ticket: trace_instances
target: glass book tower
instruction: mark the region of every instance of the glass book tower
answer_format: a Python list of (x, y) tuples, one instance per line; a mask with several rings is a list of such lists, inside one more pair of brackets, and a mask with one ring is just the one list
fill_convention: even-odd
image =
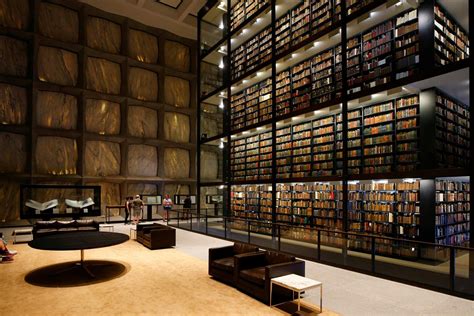
[[(393, 1), (311, 0), (297, 1), (263, 0), (209, 1), (199, 14), (199, 160), (198, 186), (202, 211), (214, 208), (209, 196), (222, 196), (215, 214), (229, 218), (230, 229), (247, 233), (274, 236), (288, 240), (331, 247), (342, 253), (347, 263), (348, 253), (355, 252), (406, 260), (430, 259), (445, 262), (450, 258), (445, 246), (474, 247), (470, 233), (473, 229), (470, 182), (472, 166), (470, 98), (468, 1)], [(427, 248), (409, 241), (424, 242), (441, 246)], [(474, 256), (469, 263), (474, 267)]]

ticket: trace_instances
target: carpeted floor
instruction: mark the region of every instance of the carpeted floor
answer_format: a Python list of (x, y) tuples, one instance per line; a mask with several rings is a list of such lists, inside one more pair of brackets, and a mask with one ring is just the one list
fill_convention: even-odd
[[(66, 282), (58, 287), (32, 285), (24, 280), (26, 276), (47, 266), (78, 260), (80, 256), (80, 251), (53, 252), (32, 249), (26, 244), (18, 244), (13, 246), (19, 253), (12, 264), (0, 264), (0, 288), (1, 314), (6, 315), (129, 315), (133, 314), (174, 315), (283, 315), (281, 310), (269, 307), (231, 287), (211, 279), (207, 274), (207, 262), (188, 255), (176, 249), (149, 250), (132, 240), (120, 245), (102, 249), (86, 250), (85, 260), (102, 260), (119, 262), (125, 268), (115, 275), (102, 282), (77, 286), (72, 286)], [(322, 315), (337, 315), (326, 310)]]

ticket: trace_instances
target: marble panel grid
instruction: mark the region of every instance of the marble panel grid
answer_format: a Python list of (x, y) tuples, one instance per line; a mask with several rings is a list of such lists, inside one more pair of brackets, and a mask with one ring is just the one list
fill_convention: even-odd
[(78, 78), (78, 65), (77, 54), (69, 51), (57, 48), (45, 46), (40, 46), (37, 59), (38, 59), (38, 79), (41, 81), (55, 83), (61, 85), (72, 86), (76, 86)]
[(38, 136), (36, 144), (35, 160), (36, 162), (36, 172), (39, 174), (66, 175), (74, 175), (77, 171), (77, 165), (78, 155), (77, 144), (75, 139), (51, 136)]
[(0, 83), (0, 124), (9, 125), (20, 125), (25, 124), (26, 120), (27, 102), (28, 102), (27, 91), (25, 88), (8, 84)]
[(105, 100), (93, 99), (87, 99), (85, 106), (85, 123), (86, 131), (103, 135), (115, 135), (120, 133), (120, 128), (121, 116), (120, 105), (121, 104)]
[(85, 162), (85, 174), (91, 176), (116, 176), (120, 174), (121, 157), (120, 152), (120, 145), (117, 143), (102, 141), (87, 141), (86, 144), (84, 160)]
[(26, 140), (24, 135), (2, 132), (0, 135), (0, 146), (1, 150), (0, 159), (0, 173), (24, 173), (26, 170), (26, 161), (27, 157), (26, 146)]
[(118, 24), (105, 19), (100, 18), (96, 17), (89, 17), (86, 23), (87, 45), (92, 48), (102, 51), (115, 54), (119, 54), (121, 46), (121, 26)]
[(78, 12), (59, 5), (46, 2), (40, 2), (38, 16), (38, 22), (39, 32), (46, 37), (52, 38), (60, 41), (77, 43), (79, 36), (79, 19)]
[(21, 40), (15, 39), (11, 37), (0, 35), (0, 55), (1, 59), (0, 66), (0, 74), (13, 76), (20, 77), (27, 77), (28, 67), (28, 46), (27, 42)]
[(36, 117), (38, 126), (49, 128), (72, 130), (77, 129), (77, 117), (78, 113), (77, 104), (77, 98), (74, 96), (61, 93), (46, 91), (38, 91), (36, 105)]

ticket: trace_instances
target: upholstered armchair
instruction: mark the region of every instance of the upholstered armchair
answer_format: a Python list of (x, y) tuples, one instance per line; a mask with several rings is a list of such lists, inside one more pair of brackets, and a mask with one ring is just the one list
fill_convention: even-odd
[[(269, 251), (259, 253), (239, 255), (235, 256), (235, 271), (237, 275), (236, 282), (236, 286), (242, 291), (258, 299), (269, 305), (270, 291), (270, 282), (272, 278), (290, 274), (295, 274), (305, 276), (305, 262), (288, 255)], [(292, 291), (278, 286), (273, 286), (273, 303), (292, 300)]]
[(137, 225), (137, 241), (150, 249), (156, 249), (174, 247), (176, 244), (176, 230), (173, 228), (168, 226), (154, 223), (150, 225)]
[(258, 253), (258, 247), (253, 246), (246, 244), (240, 243), (236, 243), (233, 245), (224, 247), (216, 248), (209, 248), (208, 274), (221, 281), (229, 284), (234, 285), (236, 276), (234, 269), (234, 256), (246, 253)]

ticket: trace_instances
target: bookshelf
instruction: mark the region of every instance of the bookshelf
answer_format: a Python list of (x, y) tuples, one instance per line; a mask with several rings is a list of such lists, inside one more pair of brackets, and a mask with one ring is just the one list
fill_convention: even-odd
[(340, 91), (342, 88), (340, 63), (341, 63), (340, 45), (338, 47), (330, 49), (314, 56), (311, 60), (311, 104), (313, 105), (322, 104), (330, 101), (339, 99), (341, 95)]
[(414, 182), (397, 182), (393, 181), (381, 182), (372, 181), (371, 183), (351, 183), (348, 185), (349, 195), (348, 212), (349, 226), (349, 230), (354, 231), (408, 239), (415, 239), (419, 237), (420, 191), (420, 182), (415, 180)]
[(253, 85), (239, 92), (237, 92), (231, 95), (230, 106), (231, 130), (236, 130), (262, 122), (270, 120), (272, 117), (272, 79), (270, 78)]
[(276, 50), (276, 54), (279, 55), (289, 49), (291, 44), (291, 13), (287, 13), (277, 20), (275, 24), (275, 34)]
[(291, 83), (290, 70), (288, 69), (281, 72), (276, 75), (276, 115), (281, 116), (290, 113), (291, 97)]
[(436, 145), (436, 156), (439, 167), (468, 167), (470, 159), (470, 112), (467, 106), (453, 99), (440, 91), (436, 89), (436, 105), (435, 109), (436, 115), (435, 127)]
[[(348, 122), (347, 144), (348, 150), (347, 154), (348, 158), (348, 174), (354, 175), (355, 174), (360, 174), (362, 169), (362, 134), (361, 130), (362, 124), (362, 110), (360, 109), (349, 111), (347, 116)], [(337, 174), (342, 176), (343, 160), (343, 151), (342, 114), (337, 114), (336, 119), (337, 124), (336, 127), (337, 131), (336, 136), (336, 160)]]
[(342, 230), (342, 186), (339, 182), (327, 183), (318, 183), (278, 184), (276, 194), (277, 203), (276, 222), (288, 223), (292, 225), (327, 228), (336, 228)]
[[(435, 99), (424, 99), (421, 94), (441, 84), (427, 83), (435, 68), (424, 61), (437, 60), (438, 66), (461, 61), (469, 56), (468, 35), (440, 5), (425, 1), (415, 8), (408, 2), (339, 0), (303, 0), (290, 2), (277, 1), (273, 12), (265, 12), (264, 25), (257, 26), (259, 22), (256, 18), (262, 11), (256, 1), (236, 1), (230, 12), (231, 29), (227, 44), (232, 48), (227, 86), (230, 97), (227, 115), (229, 127), (223, 135), (229, 139), (228, 157), (231, 171), (224, 184), (236, 189), (236, 198), (230, 202), (237, 209), (242, 205), (243, 213), (234, 216), (259, 220), (263, 231), (271, 234), (270, 221), (289, 225), (294, 229), (282, 230), (282, 235), (294, 239), (313, 242), (317, 240), (307, 229), (313, 227), (407, 239), (452, 244), (463, 238), (460, 232), (458, 237), (444, 238), (450, 226), (463, 225), (470, 211), (464, 203), (454, 225), (450, 214), (435, 214), (435, 204), (443, 205), (421, 189), (423, 181), (435, 181), (436, 177), (450, 175), (458, 177), (467, 172), (470, 161), (470, 116), (468, 107), (439, 90), (435, 90)], [(418, 251), (390, 241), (377, 240), (377, 253), (407, 257), (417, 256)], [(343, 236), (321, 234), (321, 240), (325, 245), (342, 246)], [(350, 249), (368, 251), (371, 246), (366, 239), (343, 243)], [(264, 205), (272, 216), (266, 217), (260, 211), (265, 200), (261, 199), (262, 191), (272, 197), (273, 204)], [(421, 208), (423, 198), (430, 200), (424, 212)], [(425, 23), (425, 16), (436, 16), (433, 22)], [(259, 225), (252, 225), (252, 231), (259, 231)], [(244, 194), (244, 203), (237, 197)], [(434, 73), (443, 73), (439, 67)]]
[(396, 18), (395, 22), (394, 41), (394, 63), (395, 79), (397, 80), (405, 78), (416, 74), (417, 69), (416, 67), (419, 63), (419, 53), (420, 49), (419, 36), (418, 10), (411, 10)]
[(270, 0), (240, 0), (235, 2), (235, 4), (231, 7), (230, 12), (230, 32), (234, 31), (240, 27), (246, 21), (253, 18), (257, 14), (260, 9), (268, 7)]
[[(421, 136), (420, 131), (422, 118), (420, 112), (420, 98), (418, 94), (410, 94), (378, 103), (359, 107), (348, 112), (348, 138), (347, 142), (348, 170), (349, 175), (362, 174), (380, 174), (415, 171), (421, 169), (420, 144)], [(342, 127), (342, 115), (337, 113), (295, 123), (291, 122), (276, 130), (276, 153), (277, 175), (278, 179), (303, 178), (338, 175), (342, 175), (342, 152), (343, 148)], [(469, 145), (470, 125), (469, 127), (470, 114), (468, 108), (436, 89), (436, 105), (425, 104), (436, 109), (435, 136), (437, 166), (466, 168), (470, 160)], [(233, 142), (231, 148), (240, 147), (239, 143)], [(239, 181), (239, 176), (232, 178)], [(249, 149), (252, 143), (247, 143)]]
[(295, 46), (305, 40), (310, 36), (311, 25), (310, 20), (311, 5), (309, 0), (303, 0), (302, 3), (295, 7), (291, 12), (291, 45)]
[(236, 139), (231, 141), (230, 166), (231, 178), (235, 181), (240, 181), (247, 180), (251, 181), (256, 180), (267, 180), (271, 178), (272, 166), (272, 132), (263, 132), (252, 136)]
[(435, 181), (436, 189), (435, 224), (435, 235), (436, 243), (444, 245), (465, 245), (469, 242), (470, 236), (470, 183), (465, 181), (441, 180)]
[(434, 44), (435, 52), (435, 61), (438, 66), (443, 66), (469, 57), (469, 43), (468, 34), (447, 12), (442, 6), (436, 3), (434, 6), (434, 36), (435, 40)]
[(420, 136), (420, 112), (419, 95), (413, 95), (405, 97), (396, 100), (396, 135), (395, 140), (396, 154), (396, 171), (405, 172), (414, 171), (420, 167), (420, 159), (419, 154), (420, 148), (419, 144)]
[[(271, 225), (264, 225), (264, 223), (272, 223), (272, 198), (271, 185), (235, 185), (231, 187), (231, 197), (230, 204), (232, 216), (236, 219), (248, 219), (257, 221), (261, 221), (263, 225), (251, 225), (251, 230), (260, 233), (271, 234)], [(247, 229), (247, 224), (242, 221), (234, 221), (232, 224), (234, 229)]]

